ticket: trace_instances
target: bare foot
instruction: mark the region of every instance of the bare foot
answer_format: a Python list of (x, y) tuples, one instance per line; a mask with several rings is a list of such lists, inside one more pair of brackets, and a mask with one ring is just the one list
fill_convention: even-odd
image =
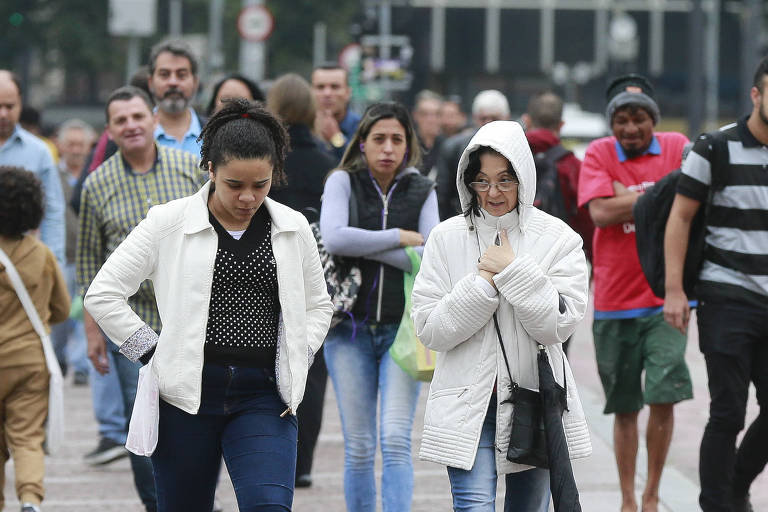
[(633, 502), (624, 502), (622, 503), (621, 512), (637, 512), (638, 508), (636, 502), (632, 501)]
[(644, 495), (642, 499), (642, 512), (658, 512), (658, 504), (659, 500), (658, 496), (646, 496)]

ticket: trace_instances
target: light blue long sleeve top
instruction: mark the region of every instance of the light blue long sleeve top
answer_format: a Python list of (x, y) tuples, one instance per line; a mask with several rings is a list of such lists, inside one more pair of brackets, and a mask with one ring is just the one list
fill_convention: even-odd
[(49, 247), (61, 265), (65, 264), (65, 224), (66, 206), (60, 179), (52, 157), (48, 148), (44, 142), (31, 133), (16, 125), (14, 131), (0, 148), (0, 165), (20, 167), (35, 173), (41, 182), (44, 195), (44, 214), (40, 228), (42, 241)]
[[(406, 272), (411, 272), (411, 263), (404, 249), (400, 247), (399, 229), (371, 230), (349, 226), (349, 202), (351, 186), (348, 172), (339, 171), (331, 174), (326, 181), (323, 194), (320, 221), (320, 230), (326, 250), (331, 254), (352, 257), (362, 257), (394, 266)], [(423, 204), (420, 212), (418, 229), (426, 241), (431, 231), (439, 222), (439, 215), (436, 192), (432, 190)], [(419, 172), (415, 169), (407, 168), (400, 173)], [(421, 257), (424, 246), (414, 247)]]

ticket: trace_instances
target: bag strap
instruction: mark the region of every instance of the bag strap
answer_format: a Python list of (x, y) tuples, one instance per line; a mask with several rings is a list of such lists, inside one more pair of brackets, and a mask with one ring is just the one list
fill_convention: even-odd
[(710, 189), (715, 190), (719, 190), (724, 187), (726, 179), (726, 172), (730, 163), (729, 158), (729, 151), (727, 138), (722, 131), (717, 131), (706, 134), (709, 141), (712, 147), (712, 159), (710, 162), (711, 178)]
[(556, 144), (558, 145), (553, 146), (542, 153), (545, 157), (555, 163), (566, 156), (572, 152), (560, 144)]
[(704, 206), (704, 220), (705, 224), (710, 220), (712, 205), (715, 192), (723, 189), (727, 180), (726, 173), (730, 162), (728, 142), (724, 133), (720, 130), (713, 132), (707, 132), (703, 134), (711, 146), (710, 169), (711, 179), (706, 202)]
[[(497, 337), (508, 372), (512, 384), (513, 392), (520, 385), (515, 382), (512, 376), (508, 358), (504, 347), (500, 329), (496, 313), (494, 312), (493, 316), (494, 324), (497, 335)], [(565, 359), (563, 356), (563, 388), (567, 390), (567, 377), (565, 365)], [(538, 343), (538, 350), (546, 352), (544, 346)]]
[(512, 376), (510, 367), (508, 359), (504, 345), (496, 313), (494, 311), (493, 318), (494, 324), (497, 335), (497, 337), (508, 372), (513, 389), (514, 390), (518, 385), (514, 380)]
[(356, 194), (355, 190), (356, 186), (355, 180), (351, 174), (349, 175), (350, 187), (350, 194), (348, 206), (349, 215), (348, 218), (348, 227), (358, 227), (358, 205), (356, 199)]
[(58, 363), (53, 346), (37, 310), (17, 270), (5, 252), (0, 248), (0, 263), (3, 264), (18, 297), (34, 329), (40, 338), (46, 363), (47, 369), (51, 375), (52, 383), (62, 378), (61, 368)]
[(42, 340), (48, 337), (42, 322), (38, 313), (19, 274), (10, 259), (4, 251), (0, 248), (0, 263), (3, 264), (18, 297), (21, 302), (24, 309), (37, 334)]

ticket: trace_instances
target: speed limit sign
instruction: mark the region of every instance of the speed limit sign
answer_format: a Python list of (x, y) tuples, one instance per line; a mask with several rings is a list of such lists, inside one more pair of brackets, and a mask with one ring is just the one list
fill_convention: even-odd
[(247, 41), (256, 42), (261, 42), (267, 39), (271, 34), (274, 28), (274, 18), (269, 10), (264, 5), (252, 5), (242, 9), (238, 17), (237, 25), (240, 36)]

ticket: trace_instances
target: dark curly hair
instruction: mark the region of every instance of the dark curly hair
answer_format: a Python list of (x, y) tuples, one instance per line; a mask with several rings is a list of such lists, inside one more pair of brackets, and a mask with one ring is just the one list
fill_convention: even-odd
[(210, 118), (203, 129), (198, 140), (202, 140), (200, 167), (208, 171), (208, 161), (212, 163), (214, 174), (219, 165), (223, 165), (232, 160), (268, 158), (273, 165), (272, 182), (276, 185), (285, 183), (284, 163), (289, 147), (289, 135), (281, 122), (260, 105), (241, 98), (226, 101), (226, 106)]
[(18, 167), (0, 166), (0, 236), (12, 238), (21, 238), (25, 232), (38, 228), (41, 222), (44, 210), (43, 201), (43, 194), (40, 182), (34, 173)]

